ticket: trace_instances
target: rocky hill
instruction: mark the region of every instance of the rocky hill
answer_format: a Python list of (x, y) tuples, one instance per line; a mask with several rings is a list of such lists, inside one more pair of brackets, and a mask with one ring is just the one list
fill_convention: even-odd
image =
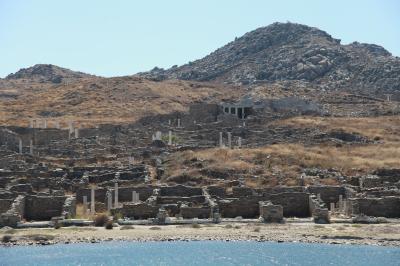
[(31, 67), (21, 69), (15, 73), (11, 74), (6, 77), (7, 80), (12, 80), (23, 79), (34, 80), (40, 82), (45, 82), (60, 83), (64, 81), (70, 81), (79, 79), (83, 78), (94, 77), (91, 75), (80, 72), (74, 71), (64, 68), (49, 64), (37, 64)]
[(348, 45), (341, 45), (340, 40), (334, 38), (327, 33), (319, 29), (303, 25), (291, 23), (275, 23), (271, 25), (254, 30), (235, 40), (201, 59), (179, 67), (174, 67), (167, 70), (155, 68), (149, 72), (138, 74), (143, 76), (157, 80), (176, 78), (185, 80), (208, 81), (216, 81), (234, 84), (250, 85), (264, 83), (290, 81), (291, 89), (295, 89), (298, 83), (310, 87), (317, 87), (323, 90), (341, 90), (382, 96), (386, 93), (400, 93), (400, 58), (392, 56), (388, 51), (377, 45), (354, 42)]

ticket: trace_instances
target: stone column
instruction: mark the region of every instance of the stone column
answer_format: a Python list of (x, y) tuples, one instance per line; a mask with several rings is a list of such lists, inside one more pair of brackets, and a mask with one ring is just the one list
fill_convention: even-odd
[(223, 148), (223, 133), (221, 132), (219, 132), (219, 144), (220, 148)]
[(169, 131), (168, 136), (168, 145), (172, 145), (172, 131)]
[(79, 138), (79, 130), (80, 129), (76, 128), (74, 130), (74, 136), (75, 138)]
[(115, 199), (114, 204), (114, 208), (118, 208), (119, 205), (118, 200), (118, 182), (116, 182), (115, 185), (114, 198), (115, 196), (114, 201)]
[(157, 131), (155, 135), (155, 139), (158, 140), (162, 140), (162, 133), (159, 131)]
[(242, 139), (240, 136), (238, 139), (238, 147), (240, 150), (242, 143)]
[(179, 118), (177, 122), (177, 127), (180, 128), (181, 126), (181, 120)]
[(95, 189), (93, 188), (91, 188), (91, 206), (90, 204), (91, 208), (91, 214), (95, 214)]
[(87, 215), (88, 211), (88, 209), (87, 196), (83, 196), (83, 206), (85, 215)]
[(169, 127), (171, 124), (171, 120), (169, 118), (168, 123)]
[(23, 139), (19, 139), (19, 152), (21, 155), (23, 151), (22, 140)]
[(74, 131), (73, 122), (72, 121), (68, 121), (69, 133), (70, 134), (72, 134)]
[(112, 206), (112, 193), (109, 191), (108, 190), (106, 195), (107, 197), (107, 208), (108, 212), (111, 210)]
[(331, 214), (332, 213), (334, 213), (335, 209), (335, 203), (331, 202), (330, 205)]
[(47, 119), (44, 119), (44, 127), (46, 130), (47, 126)]
[(33, 155), (33, 140), (30, 140), (30, 154)]
[(30, 119), (30, 128), (34, 128), (34, 120), (32, 119)]
[(231, 149), (231, 132), (228, 132), (228, 148)]
[(341, 212), (343, 211), (343, 196), (341, 195), (339, 195), (339, 200), (338, 205), (339, 203), (339, 209), (338, 207), (340, 213)]
[(54, 123), (56, 124), (56, 128), (59, 129), (60, 129), (60, 123), (61, 122), (57, 121)]

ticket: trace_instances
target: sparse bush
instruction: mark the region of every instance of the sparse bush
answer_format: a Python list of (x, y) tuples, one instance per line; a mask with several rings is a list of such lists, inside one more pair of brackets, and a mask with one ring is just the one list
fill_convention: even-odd
[(109, 218), (107, 214), (99, 214), (94, 217), (94, 224), (96, 227), (100, 227), (105, 226), (105, 225), (109, 220)]
[(5, 243), (7, 243), (11, 241), (12, 237), (11, 235), (4, 235), (2, 238), (2, 242)]
[(201, 228), (201, 225), (197, 224), (198, 223), (194, 223), (190, 226), (193, 228), (197, 229)]
[(110, 220), (106, 222), (105, 225), (105, 229), (109, 229), (107, 230), (113, 229), (113, 221)]
[(256, 232), (260, 232), (261, 230), (261, 228), (260, 227), (256, 227), (256, 229), (255, 227), (253, 231)]
[(226, 224), (228, 225), (225, 225), (226, 230), (227, 229), (231, 229), (233, 226), (230, 224)]
[(122, 213), (118, 212), (113, 215), (113, 219), (114, 221), (118, 221), (118, 220), (123, 218), (123, 217)]
[(150, 227), (149, 230), (161, 230), (161, 228), (159, 227)]
[(120, 230), (127, 230), (136, 229), (131, 225), (122, 225), (124, 226), (120, 227)]
[(234, 229), (240, 229), (242, 227), (238, 225), (236, 225), (235, 224)]
[(53, 227), (55, 228), (53, 229), (60, 229), (61, 227), (61, 222), (60, 224), (57, 220), (57, 222), (55, 222)]

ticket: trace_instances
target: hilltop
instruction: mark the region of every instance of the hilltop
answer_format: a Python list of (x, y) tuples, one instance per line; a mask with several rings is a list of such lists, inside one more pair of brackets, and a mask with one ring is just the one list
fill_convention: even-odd
[(290, 82), (290, 89), (294, 90), (298, 87), (315, 87), (321, 90), (338, 90), (380, 95), (387, 93), (400, 93), (400, 59), (391, 55), (388, 51), (378, 45), (355, 42), (347, 45), (342, 45), (340, 40), (319, 29), (295, 23), (275, 23), (268, 26), (254, 30), (220, 48), (203, 58), (187, 64), (165, 70), (158, 68), (138, 75), (157, 80), (174, 79), (205, 81), (214, 81), (232, 84), (251, 85), (269, 83)]

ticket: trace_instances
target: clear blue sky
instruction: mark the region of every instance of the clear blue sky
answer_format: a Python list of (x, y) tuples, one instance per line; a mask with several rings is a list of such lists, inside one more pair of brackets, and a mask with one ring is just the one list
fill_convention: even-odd
[(115, 76), (128, 75), (148, 70), (156, 66), (167, 68), (175, 64), (180, 65), (200, 58), (247, 32), (277, 21), (282, 22), (290, 21), (317, 27), (342, 40), (344, 44), (357, 41), (382, 45), (394, 55), (400, 56), (400, 1), (392, 0), (356, 0), (304, 1), (232, 0), (144, 0), (138, 1), (102, 0), (0, 0), (0, 78), (23, 67), (28, 67), (38, 63), (49, 63), (76, 70), (104, 76)]

